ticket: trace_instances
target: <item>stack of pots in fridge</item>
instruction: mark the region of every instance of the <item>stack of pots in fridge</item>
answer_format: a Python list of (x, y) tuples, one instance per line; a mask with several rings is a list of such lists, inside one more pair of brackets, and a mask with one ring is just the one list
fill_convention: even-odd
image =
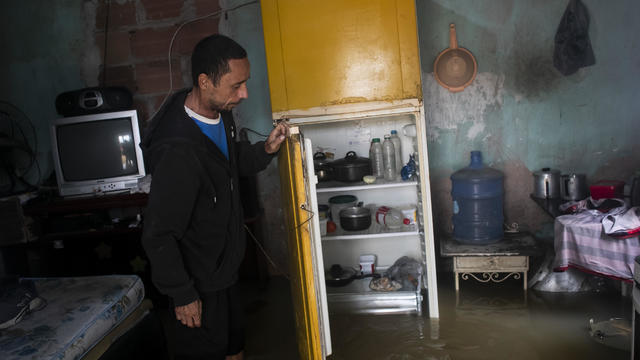
[(337, 227), (344, 230), (351, 231), (355, 231), (364, 230), (370, 227), (371, 223), (371, 212), (369, 208), (360, 206), (363, 204), (358, 204), (356, 196), (350, 195), (338, 195), (330, 198), (329, 201), (331, 212), (331, 216)]
[(313, 157), (314, 161), (314, 166), (315, 174), (319, 181), (327, 181), (332, 179), (333, 170), (330, 164), (329, 160), (324, 152), (316, 152)]

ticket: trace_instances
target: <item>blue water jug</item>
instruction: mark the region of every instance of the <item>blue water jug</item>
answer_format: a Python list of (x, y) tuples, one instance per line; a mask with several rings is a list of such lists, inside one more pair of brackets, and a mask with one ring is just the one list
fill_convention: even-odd
[(503, 181), (504, 177), (501, 171), (484, 166), (482, 162), (482, 155), (480, 151), (472, 151), (470, 166), (457, 171), (451, 175), (452, 184), (453, 212), (453, 238), (459, 242), (467, 244), (488, 244), (500, 241), (503, 237)]

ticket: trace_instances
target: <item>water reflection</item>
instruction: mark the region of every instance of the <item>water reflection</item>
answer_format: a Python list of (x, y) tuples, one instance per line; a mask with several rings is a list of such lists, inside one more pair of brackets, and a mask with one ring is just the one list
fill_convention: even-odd
[(481, 284), (470, 281), (462, 282), (458, 295), (453, 289), (452, 278), (450, 282), (442, 281), (439, 297), (441, 319), (431, 319), (412, 314), (398, 315), (370, 315), (332, 314), (330, 318), (334, 353), (329, 359), (557, 359), (629, 359), (629, 352), (605, 346), (595, 341), (589, 334), (589, 319), (593, 318), (605, 320), (614, 317), (630, 318), (632, 309), (630, 299), (615, 291), (580, 293), (545, 293), (523, 290), (521, 281), (509, 281), (499, 284)]

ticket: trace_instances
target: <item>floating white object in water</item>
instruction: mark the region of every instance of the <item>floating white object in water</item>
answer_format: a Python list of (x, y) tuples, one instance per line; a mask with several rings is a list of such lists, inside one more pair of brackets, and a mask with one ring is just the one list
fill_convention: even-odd
[(631, 345), (631, 336), (632, 330), (630, 321), (618, 318), (612, 318), (606, 321), (595, 323), (593, 318), (589, 320), (589, 331), (591, 336), (598, 342), (604, 345), (623, 350), (630, 351)]

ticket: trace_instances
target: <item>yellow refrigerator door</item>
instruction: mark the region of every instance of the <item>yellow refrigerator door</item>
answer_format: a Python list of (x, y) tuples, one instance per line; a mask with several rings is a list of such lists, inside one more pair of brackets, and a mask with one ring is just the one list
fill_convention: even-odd
[(415, 5), (414, 0), (262, 0), (261, 5), (271, 100), (272, 112), (362, 102), (422, 98)]
[(317, 204), (314, 197), (316, 178), (313, 172), (312, 145), (309, 140), (304, 141), (297, 127), (291, 127), (292, 135), (282, 145), (278, 158), (285, 223), (288, 235), (288, 243), (290, 270), (290, 282), (294, 308), (297, 338), (300, 359), (324, 359), (331, 354), (331, 346), (324, 274), (320, 237)]

